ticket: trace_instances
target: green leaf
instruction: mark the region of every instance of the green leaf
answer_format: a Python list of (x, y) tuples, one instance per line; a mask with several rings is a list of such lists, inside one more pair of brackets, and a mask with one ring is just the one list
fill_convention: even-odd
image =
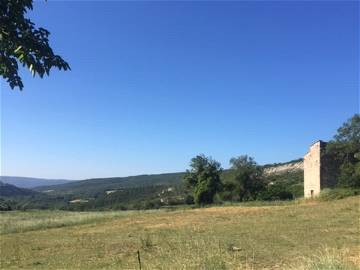
[(18, 45), (18, 48), (13, 52), (15, 53), (19, 52), (22, 48), (21, 44), (19, 47)]

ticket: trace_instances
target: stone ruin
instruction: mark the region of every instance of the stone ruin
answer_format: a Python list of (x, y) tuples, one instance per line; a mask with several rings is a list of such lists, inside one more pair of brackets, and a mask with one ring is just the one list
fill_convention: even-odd
[(322, 189), (334, 187), (336, 184), (336, 173), (334, 164), (334, 160), (325, 152), (326, 142), (319, 140), (311, 145), (308, 153), (304, 157), (304, 198), (311, 198), (318, 195)]

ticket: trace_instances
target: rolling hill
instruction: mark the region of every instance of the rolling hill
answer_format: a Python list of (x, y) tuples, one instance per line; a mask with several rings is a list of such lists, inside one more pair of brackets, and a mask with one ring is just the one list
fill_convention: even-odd
[[(102, 209), (134, 209), (155, 208), (161, 205), (167, 205), (184, 204), (187, 198), (182, 183), (184, 172), (159, 174), (131, 176), (127, 177), (100, 178), (75, 181), (67, 181), (63, 184), (39, 186), (35, 187), (31, 190), (19, 188), (12, 185), (3, 185), (0, 197), (5, 197), (1, 194), (7, 194), (7, 199), (11, 199), (17, 202), (18, 209), (34, 209), (38, 208), (49, 209), (85, 210)], [(301, 160), (295, 160), (285, 163), (280, 163), (264, 165), (266, 176), (271, 183), (281, 183), (288, 187), (288, 191), (292, 193), (295, 198), (303, 196), (303, 173)], [(224, 182), (233, 177), (231, 170), (224, 170), (221, 177)]]
[(39, 194), (40, 193), (29, 189), (21, 188), (18, 187), (10, 184), (4, 183), (0, 181), (0, 197), (18, 197), (31, 196), (35, 196)]
[(164, 186), (177, 185), (181, 183), (184, 173), (169, 173), (165, 174), (143, 175), (124, 177), (104, 178), (100, 178), (77, 181), (59, 185), (45, 186), (40, 187), (33, 189), (42, 192), (47, 192), (48, 194), (75, 195), (81, 195), (88, 196), (92, 197), (103, 193), (110, 190), (115, 190), (132, 188), (139, 187), (160, 186)]
[(52, 179), (34, 178), (28, 177), (8, 176), (0, 176), (0, 180), (1, 182), (9, 184), (14, 185), (21, 188), (28, 188), (30, 189), (41, 186), (47, 186), (63, 184), (71, 182), (71, 180), (57, 179)]
[[(80, 194), (88, 196), (94, 196), (110, 190), (115, 190), (139, 187), (158, 186), (172, 186), (180, 185), (185, 172), (179, 172), (177, 173), (169, 173), (161, 174), (143, 175), (123, 177), (103, 178), (97, 178), (78, 181), (69, 181), (63, 184), (55, 185), (46, 185), (34, 188), (34, 190), (44, 192), (46, 191), (49, 194), (74, 195), (78, 195)], [(265, 170), (270, 174), (275, 174), (294, 173), (298, 171), (302, 171), (302, 159), (300, 159), (282, 163), (268, 164), (263, 166)], [(224, 170), (224, 177), (228, 176), (228, 170)]]

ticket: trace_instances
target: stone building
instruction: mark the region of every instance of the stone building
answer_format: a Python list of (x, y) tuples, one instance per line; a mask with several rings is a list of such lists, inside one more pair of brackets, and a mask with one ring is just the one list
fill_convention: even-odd
[(321, 189), (334, 187), (336, 184), (336, 175), (334, 163), (332, 158), (325, 153), (326, 142), (319, 140), (311, 145), (308, 153), (304, 157), (304, 194), (305, 198), (310, 198), (315, 196), (319, 194)]

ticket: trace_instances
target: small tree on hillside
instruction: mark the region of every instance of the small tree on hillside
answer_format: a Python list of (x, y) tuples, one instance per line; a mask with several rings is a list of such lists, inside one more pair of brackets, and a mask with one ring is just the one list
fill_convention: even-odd
[(333, 158), (338, 168), (338, 185), (344, 187), (360, 187), (360, 114), (356, 114), (346, 122), (337, 130), (337, 134), (334, 136), (334, 140), (330, 141), (326, 148), (326, 154), (331, 155)]
[(232, 189), (234, 187), (239, 200), (242, 201), (249, 200), (255, 200), (258, 194), (266, 187), (262, 178), (263, 171), (261, 167), (257, 164), (253, 158), (246, 155), (243, 155), (238, 157), (230, 159), (231, 168), (229, 169), (233, 171)]
[(222, 185), (220, 178), (220, 174), (222, 170), (220, 163), (210, 158), (203, 155), (199, 155), (191, 159), (190, 165), (191, 169), (187, 171), (186, 175), (184, 176), (184, 180), (186, 188), (192, 192), (194, 199), (195, 203), (202, 205), (209, 204), (213, 203), (213, 200), (216, 193), (221, 190)]

